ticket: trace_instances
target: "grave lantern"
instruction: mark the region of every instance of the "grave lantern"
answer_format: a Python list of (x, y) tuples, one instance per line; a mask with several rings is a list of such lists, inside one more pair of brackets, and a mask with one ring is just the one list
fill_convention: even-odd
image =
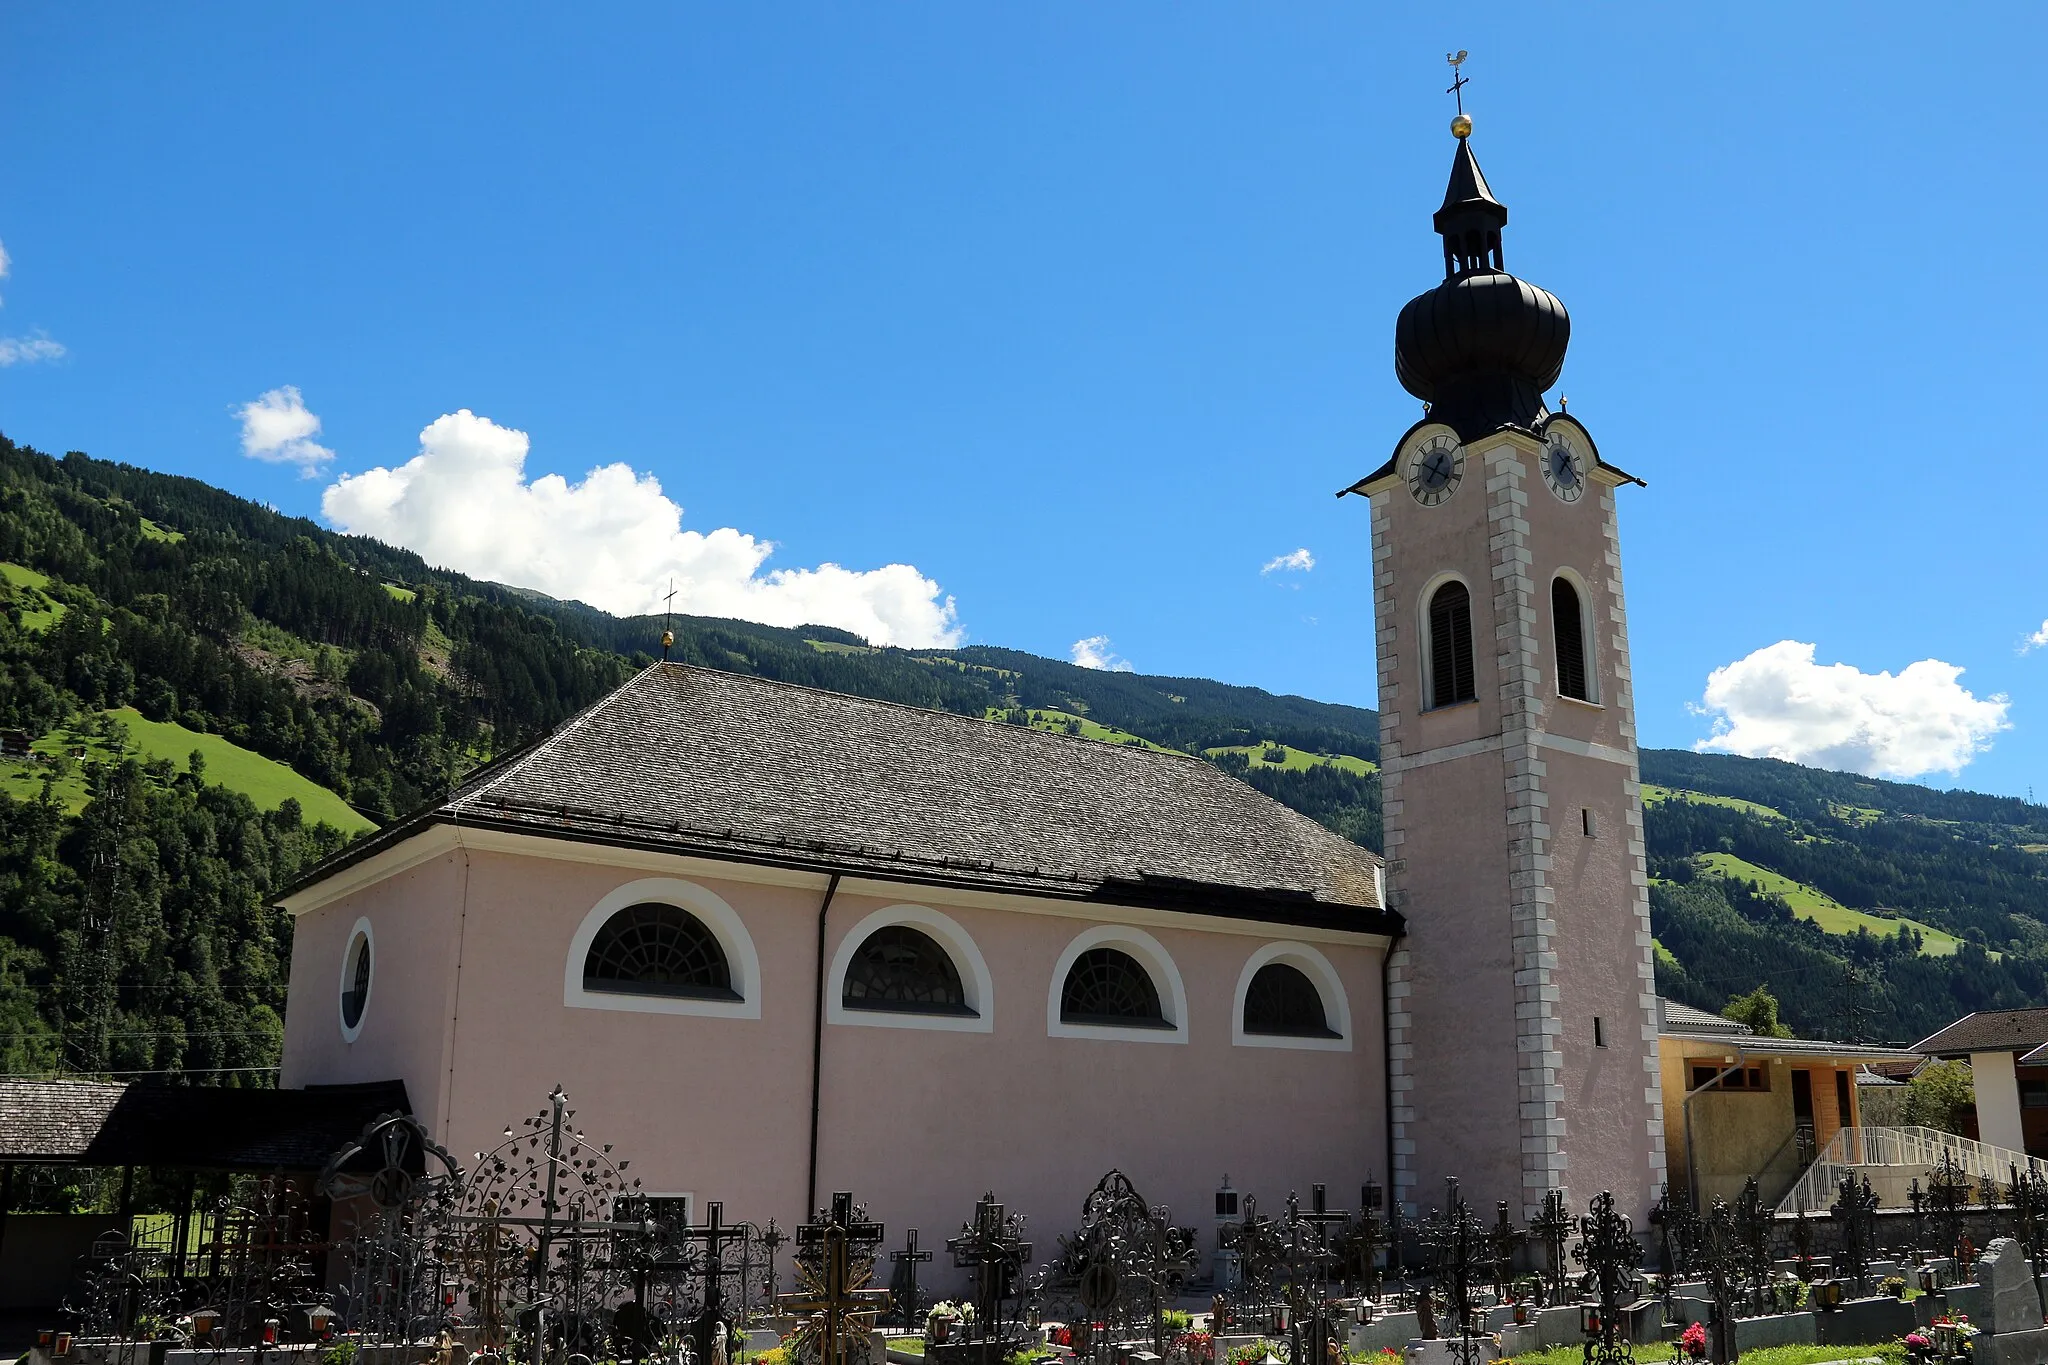
[(1600, 1336), (1602, 1329), (1599, 1305), (1590, 1303), (1581, 1306), (1581, 1332), (1589, 1341)]
[(262, 1327), (261, 1344), (265, 1347), (270, 1347), (278, 1344), (280, 1321), (275, 1318), (265, 1318)]
[(309, 1331), (317, 1340), (328, 1340), (331, 1336), (336, 1315), (331, 1306), (320, 1304), (307, 1310), (307, 1323)]
[(1383, 1206), (1384, 1191), (1382, 1186), (1376, 1181), (1369, 1178), (1361, 1187), (1360, 1208), (1367, 1210), (1378, 1210)]
[(1828, 1309), (1839, 1308), (1843, 1295), (1841, 1281), (1832, 1279), (1813, 1285), (1813, 1301), (1817, 1307)]
[(72, 1335), (69, 1331), (60, 1330), (55, 1334), (54, 1348), (52, 1354), (58, 1356), (68, 1355), (71, 1351)]

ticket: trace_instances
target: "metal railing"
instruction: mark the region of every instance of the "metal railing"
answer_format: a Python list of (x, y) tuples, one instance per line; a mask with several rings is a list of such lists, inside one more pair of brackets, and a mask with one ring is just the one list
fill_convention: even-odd
[(1868, 1179), (1882, 1207), (1906, 1207), (1909, 1203), (1908, 1190), (1913, 1179), (1924, 1181), (1946, 1152), (1971, 1179), (2007, 1181), (2018, 1170), (2037, 1178), (2048, 1177), (2048, 1162), (2020, 1152), (1920, 1126), (1899, 1127), (1855, 1127), (1838, 1130), (1776, 1208), (1780, 1215), (1827, 1209), (1835, 1201), (1842, 1175), (1851, 1172)]

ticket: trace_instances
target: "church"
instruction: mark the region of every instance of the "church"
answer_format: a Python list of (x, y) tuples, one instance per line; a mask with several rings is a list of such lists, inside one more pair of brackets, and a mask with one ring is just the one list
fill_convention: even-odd
[(630, 1158), (647, 1191), (787, 1228), (845, 1189), (887, 1226), (940, 1240), (992, 1189), (1046, 1241), (1076, 1222), (1083, 1194), (1112, 1166), (1184, 1224), (1202, 1225), (1225, 1184), (1276, 1212), (1290, 1191), (1391, 1188), (1409, 1216), (1428, 1213), (1453, 1175), (1480, 1211), (1501, 1200), (1525, 1217), (1555, 1188), (1578, 1206), (1604, 1189), (1640, 1216), (1664, 1184), (1655, 1000), (1616, 493), (1635, 479), (1603, 460), (1586, 426), (1545, 404), (1564, 362), (1570, 321), (1558, 298), (1506, 272), (1505, 209), (1478, 168), (1463, 115), (1441, 209), (1444, 281), (1405, 306), (1396, 325), (1396, 377), (1427, 409), (1381, 467), (1346, 489), (1370, 509), (1386, 860), (1190, 755), (1126, 747), (670, 663), (653, 665), (535, 746), (481, 769), (445, 801), (355, 843), (282, 896), (295, 927), (282, 1085), (401, 1081), (414, 1113), (458, 1157), (486, 1149), (560, 1084), (585, 1131)]

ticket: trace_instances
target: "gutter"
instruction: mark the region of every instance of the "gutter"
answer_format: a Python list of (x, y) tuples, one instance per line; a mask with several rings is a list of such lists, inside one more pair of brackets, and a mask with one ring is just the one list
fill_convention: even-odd
[(815, 988), (807, 1190), (804, 1217), (808, 1220), (817, 1206), (822, 1067), (822, 1045), (827, 965), (825, 957), (827, 917), (841, 880), (841, 873), (831, 873), (817, 916)]

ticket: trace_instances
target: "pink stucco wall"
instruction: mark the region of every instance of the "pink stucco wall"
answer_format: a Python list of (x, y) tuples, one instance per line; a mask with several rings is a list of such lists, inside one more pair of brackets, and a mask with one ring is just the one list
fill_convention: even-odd
[[(563, 1084), (586, 1131), (615, 1145), (650, 1190), (725, 1200), (729, 1218), (800, 1220), (807, 1177), (817, 920), (824, 883), (784, 887), (688, 874), (735, 909), (760, 955), (760, 1019), (719, 1019), (566, 1007), (562, 995), (569, 940), (594, 905), (621, 884), (661, 873), (497, 852), (468, 852), (299, 918), (285, 1069), (290, 1085), (404, 1075), (418, 1109), (465, 1159)], [(913, 1225), (927, 1246), (958, 1230), (985, 1188), (1027, 1215), (1044, 1246), (1075, 1222), (1083, 1194), (1109, 1167), (1121, 1166), (1145, 1194), (1209, 1234), (1212, 1193), (1225, 1175), (1271, 1208), (1316, 1180), (1330, 1184), (1333, 1205), (1349, 1206), (1367, 1175), (1386, 1175), (1380, 948), (1370, 940), (1315, 944), (1341, 977), (1352, 1017), (1351, 1051), (1306, 1051), (1232, 1045), (1231, 1010), (1240, 973), (1255, 949), (1296, 936), (1283, 926), (1251, 933), (1146, 925), (1178, 966), (1188, 999), (1188, 1043), (1048, 1037), (1046, 1000), (1055, 960), (1078, 933), (1116, 918), (1089, 919), (981, 906), (936, 905), (975, 941), (991, 972), (993, 1031), (949, 1032), (827, 1023), (824, 1031), (819, 1196), (850, 1188), (896, 1240)], [(360, 914), (376, 923), (379, 974), (359, 1041), (342, 1043), (335, 1011), (343, 939)], [(909, 887), (896, 898), (840, 893), (828, 919), (826, 960), (869, 911), (919, 899)], [(411, 955), (394, 963), (386, 935)]]

